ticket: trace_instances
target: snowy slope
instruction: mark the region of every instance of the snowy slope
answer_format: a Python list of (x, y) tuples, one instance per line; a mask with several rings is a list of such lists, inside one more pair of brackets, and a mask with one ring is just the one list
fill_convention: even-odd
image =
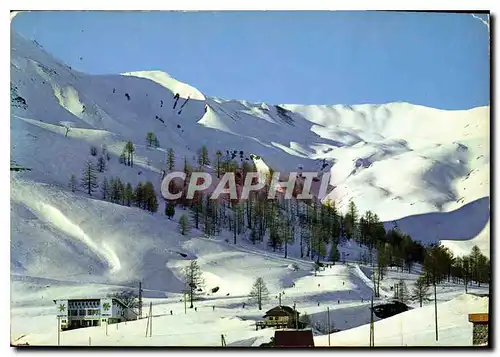
[[(374, 323), (375, 347), (394, 346), (472, 346), (472, 324), (468, 320), (468, 313), (488, 313), (488, 298), (464, 294), (450, 301), (438, 304), (438, 338), (436, 342), (434, 318), (434, 306), (430, 305), (420, 309), (411, 310)], [(330, 346), (369, 346), (369, 334), (370, 329), (369, 324), (352, 329), (335, 333), (330, 335)], [(315, 346), (328, 346), (328, 335), (315, 337)]]
[[(126, 73), (122, 75), (92, 76), (74, 72), (47, 54), (42, 49), (12, 32), (12, 83), (28, 104), (26, 111), (16, 107), (15, 114), (31, 120), (31, 124), (48, 123), (59, 126), (45, 129), (62, 133), (61, 122), (72, 122), (75, 128), (90, 129), (87, 133), (80, 132), (78, 139), (90, 143), (107, 143), (113, 147), (113, 153), (119, 156), (125, 140), (132, 140), (138, 148), (138, 161), (152, 160), (152, 171), (160, 171), (167, 147), (174, 147), (179, 163), (184, 156), (192, 159), (199, 147), (206, 145), (212, 155), (217, 150), (243, 150), (246, 158), (251, 154), (259, 155), (268, 166), (284, 172), (295, 171), (300, 164), (306, 170), (318, 171), (324, 159), (328, 165), (323, 170), (331, 172), (331, 184), (336, 187), (329, 197), (343, 206), (352, 197), (362, 212), (369, 209), (389, 223), (397, 219), (399, 226), (417, 239), (425, 241), (445, 240), (445, 244), (458, 251), (467, 250), (474, 243), (489, 255), (489, 232), (484, 230), (489, 218), (489, 107), (484, 107), (463, 111), (445, 111), (403, 103), (349, 106), (314, 106), (284, 105), (288, 118), (279, 114), (275, 106), (206, 97), (192, 86), (180, 82), (160, 71)], [(47, 172), (45, 165), (39, 174), (65, 184), (68, 175), (61, 175), (59, 171), (68, 171), (65, 160), (58, 162), (59, 172)], [(29, 146), (13, 140), (13, 158), (25, 162), (30, 155)], [(155, 131), (160, 141), (161, 149), (149, 151), (143, 147), (146, 131)], [(12, 135), (28, 135), (27, 130), (12, 128)], [(11, 126), (17, 126), (18, 117), (13, 117)], [(464, 241), (462, 249), (454, 240)], [(180, 98), (174, 107), (177, 92)], [(433, 227), (423, 231), (420, 226)]]
[[(48, 54), (38, 45), (11, 32), (11, 97), (24, 99), (11, 107), (11, 160), (32, 171), (11, 173), (11, 263), (13, 340), (24, 334), (33, 334), (30, 341), (54, 344), (53, 333), (44, 334), (53, 323), (52, 299), (90, 294), (99, 296), (142, 280), (146, 294), (161, 310), (182, 310), (179, 294), (183, 288), (181, 269), (192, 259), (198, 259), (206, 280), (207, 290), (218, 285), (221, 291), (199, 303), (211, 312), (212, 304), (219, 306), (222, 312), (203, 317), (185, 316), (185, 333), (194, 322), (212, 326), (218, 332), (197, 341), (201, 344), (218, 345), (221, 333), (227, 333), (229, 342), (246, 345), (268, 342), (271, 331), (255, 331), (248, 319), (259, 319), (263, 312), (241, 308), (256, 276), (264, 276), (273, 299), (266, 307), (270, 308), (277, 303), (277, 294), (284, 291), (287, 305), (294, 302), (314, 318), (323, 318), (326, 304), (337, 311), (342, 330), (368, 323), (366, 300), (373, 295), (369, 279), (357, 266), (336, 266), (314, 277), (311, 262), (297, 258), (297, 247), (290, 246), (290, 258), (269, 252), (265, 246), (247, 244), (241, 236), (238, 246), (224, 242), (224, 235), (215, 239), (200, 238), (200, 232), (194, 230), (187, 236), (180, 236), (176, 222), (183, 211), (179, 208), (172, 222), (163, 215), (163, 202), (155, 214), (102, 201), (97, 191), (92, 198), (80, 189), (73, 193), (67, 185), (72, 174), (79, 178), (86, 160), (96, 160), (89, 153), (91, 145), (101, 149), (105, 144), (111, 157), (105, 173), (98, 173), (98, 179), (117, 177), (135, 186), (139, 182), (152, 181), (158, 193), (168, 147), (174, 148), (177, 168), (181, 168), (185, 157), (192, 163), (199, 147), (206, 145), (212, 157), (216, 150), (243, 151), (246, 159), (253, 153), (258, 170), (296, 171), (300, 165), (306, 171), (330, 172), (333, 189), (329, 197), (343, 206), (352, 197), (362, 212), (369, 209), (380, 216), (390, 228), (395, 220), (402, 230), (425, 242), (441, 241), (458, 254), (467, 253), (475, 243), (489, 256), (489, 108), (477, 108), (466, 111), (444, 111), (402, 103), (352, 106), (315, 106), (283, 105), (284, 110), (272, 105), (207, 97), (195, 88), (159, 71), (130, 72), (119, 75), (92, 76), (74, 71)], [(143, 333), (144, 321), (128, 323), (138, 327), (109, 339), (99, 340), (102, 330), (89, 329), (96, 344), (119, 344)], [(158, 340), (133, 344), (179, 344), (166, 316), (159, 318)], [(135, 143), (134, 167), (126, 167), (117, 160), (128, 140)], [(74, 331), (63, 334), (69, 343), (88, 344), (89, 335)], [(145, 138), (148, 131), (155, 132), (161, 145), (156, 149), (146, 148)], [(445, 298), (450, 299), (464, 289), (453, 285)], [(341, 251), (359, 255), (359, 248), (346, 246)], [(300, 269), (294, 272), (289, 266), (296, 261)], [(244, 319), (233, 318), (236, 310)]]

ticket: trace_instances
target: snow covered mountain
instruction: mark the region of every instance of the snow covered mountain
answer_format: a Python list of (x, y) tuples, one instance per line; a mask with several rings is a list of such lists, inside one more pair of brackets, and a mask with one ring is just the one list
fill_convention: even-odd
[[(328, 196), (344, 207), (351, 197), (361, 211), (372, 210), (391, 228), (395, 221), (401, 230), (424, 242), (441, 241), (457, 254), (468, 253), (475, 243), (489, 257), (489, 183), (490, 171), (489, 106), (463, 111), (445, 111), (404, 103), (317, 106), (277, 105), (220, 99), (208, 96), (160, 71), (131, 72), (118, 75), (90, 75), (78, 72), (54, 58), (35, 43), (25, 39), (13, 31), (11, 37), (11, 161), (31, 170), (11, 173), (11, 247), (12, 303), (19, 307), (43, 299), (48, 312), (51, 299), (81, 294), (81, 288), (74, 287), (75, 282), (94, 284), (95, 292), (143, 281), (147, 296), (152, 297), (179, 292), (184, 288), (179, 275), (187, 259), (199, 258), (210, 286), (221, 286), (221, 294), (244, 295), (258, 272), (269, 278), (269, 290), (276, 291), (305, 276), (311, 263), (296, 259), (301, 268), (299, 273), (286, 268), (291, 262), (255, 249), (232, 246), (221, 241), (202, 239), (194, 232), (188, 237), (179, 235), (176, 221), (170, 221), (163, 214), (163, 207), (155, 214), (106, 202), (78, 191), (73, 193), (68, 186), (71, 174), (79, 178), (91, 146), (106, 147), (111, 157), (105, 174), (99, 172), (99, 178), (119, 177), (133, 185), (149, 180), (159, 190), (167, 149), (174, 148), (177, 168), (181, 168), (185, 157), (192, 161), (203, 144), (213, 157), (217, 150), (243, 151), (244, 159), (257, 154), (259, 164), (281, 172), (296, 171), (300, 165), (304, 171), (330, 171), (333, 190)], [(133, 168), (118, 163), (124, 145), (130, 139), (136, 146)], [(155, 150), (145, 145), (146, 132), (155, 132), (161, 146)]]

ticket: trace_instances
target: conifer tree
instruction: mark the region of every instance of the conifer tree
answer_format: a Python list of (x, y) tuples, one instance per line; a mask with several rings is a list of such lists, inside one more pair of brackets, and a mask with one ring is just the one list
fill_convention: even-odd
[(183, 235), (186, 235), (189, 231), (189, 222), (188, 217), (184, 214), (180, 217), (179, 222), (180, 233)]
[(132, 185), (129, 183), (127, 183), (126, 187), (125, 185), (124, 195), (125, 205), (129, 206), (129, 208), (134, 200), (134, 191)]
[(169, 148), (167, 152), (167, 158), (168, 170), (171, 171), (174, 169), (175, 165), (175, 161), (174, 150), (171, 148)]
[(97, 170), (100, 172), (104, 172), (106, 168), (106, 162), (103, 156), (101, 156), (98, 158), (97, 165)]
[[(196, 260), (193, 260), (184, 270), (184, 280), (186, 287), (188, 291), (190, 302), (190, 308), (193, 308), (193, 301), (199, 296), (204, 285), (204, 279), (200, 268)], [(181, 218), (187, 216), (183, 215)]]
[(109, 195), (110, 191), (109, 185), (107, 180), (105, 176), (103, 179), (103, 181), (101, 187), (101, 195), (102, 199), (107, 200), (109, 199)]
[(77, 188), (77, 180), (75, 175), (73, 173), (70, 178), (69, 186), (72, 192), (75, 192)]
[(251, 301), (255, 302), (258, 306), (258, 310), (262, 310), (262, 307), (263, 303), (269, 300), (269, 292), (265, 283), (265, 282), (262, 277), (258, 277), (254, 283), (250, 292), (249, 296)]
[(136, 187), (134, 191), (135, 205), (142, 208), (143, 206), (144, 199), (143, 186), (142, 182), (139, 182)]
[(97, 178), (96, 172), (94, 166), (91, 161), (87, 161), (85, 164), (85, 168), (82, 176), (82, 180), (81, 185), (87, 192), (91, 197), (94, 191), (95, 192), (98, 187)]
[(127, 165), (133, 167), (133, 157), (135, 150), (135, 148), (132, 142), (130, 141), (128, 141), (125, 146), (125, 150), (124, 150), (127, 155)]
[(172, 203), (170, 203), (166, 202), (165, 209), (165, 215), (170, 219), (172, 219), (174, 217), (175, 213), (175, 205)]
[(222, 166), (221, 168), (222, 162), (221, 163), (222, 152), (219, 150), (217, 150), (216, 155), (216, 164), (217, 178), (220, 178), (221, 172)]
[(420, 276), (416, 281), (413, 289), (411, 297), (413, 301), (418, 301), (421, 308), (424, 301), (430, 301), (429, 296), (430, 296), (429, 289), (429, 285), (428, 285), (424, 276)]
[(337, 245), (334, 243), (332, 243), (329, 253), (329, 260), (334, 263), (339, 261), (340, 259), (340, 254), (338, 250)]

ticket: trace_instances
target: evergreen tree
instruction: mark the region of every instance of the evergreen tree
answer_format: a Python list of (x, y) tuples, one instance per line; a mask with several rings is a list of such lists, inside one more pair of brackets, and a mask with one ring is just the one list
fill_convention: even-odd
[(217, 151), (215, 154), (215, 158), (217, 174), (217, 178), (220, 178), (221, 173), (222, 169), (222, 151), (218, 150)]
[(216, 217), (217, 209), (214, 203), (217, 201), (213, 200), (212, 200), (207, 197), (203, 205), (203, 215), (204, 229), (204, 233), (208, 235), (215, 235), (216, 229)]
[(330, 248), (329, 256), (329, 260), (334, 263), (340, 260), (340, 254), (338, 250), (337, 245), (334, 243), (333, 242)]
[(93, 192), (95, 192), (98, 187), (96, 171), (91, 161), (87, 161), (85, 165), (85, 168), (82, 176), (82, 180), (81, 185), (87, 192), (90, 196), (91, 196)]
[(376, 268), (374, 271), (375, 297), (380, 297), (380, 281), (383, 280), (385, 274), (387, 269), (388, 263), (388, 256), (387, 252), (388, 250), (384, 243), (380, 243), (377, 250), (377, 261)]
[(186, 175), (186, 179), (185, 182), (187, 182), (190, 175), (192, 171), (192, 167), (191, 166), (188, 162), (186, 157), (185, 156), (184, 162), (184, 166), (183, 171)]
[(251, 301), (256, 303), (258, 306), (259, 310), (262, 310), (262, 306), (263, 302), (268, 301), (269, 297), (269, 293), (265, 283), (262, 277), (258, 277), (254, 283), (250, 292), (249, 296)]
[(109, 195), (111, 202), (119, 204), (123, 204), (124, 200), (124, 186), (120, 179), (118, 178), (112, 178), (109, 183), (110, 191), (110, 195)]
[(174, 217), (175, 213), (175, 205), (172, 203), (170, 203), (166, 202), (165, 207), (165, 215), (170, 219), (172, 219)]
[(210, 165), (209, 155), (206, 146), (202, 146), (202, 147), (200, 151), (201, 162), (203, 166), (204, 164), (205, 166)]
[(398, 282), (398, 286), (396, 299), (398, 299), (401, 303), (406, 304), (410, 298), (406, 284), (403, 279)]
[(183, 235), (186, 235), (189, 231), (189, 222), (188, 217), (184, 214), (180, 217), (179, 222), (180, 233)]
[(97, 164), (97, 169), (99, 172), (103, 172), (106, 168), (106, 162), (104, 158), (105, 157), (100, 156), (98, 159)]
[(124, 151), (120, 154), (119, 161), (121, 164), (125, 164), (125, 165), (127, 164), (126, 157), (126, 152)]
[(142, 182), (139, 182), (136, 187), (134, 192), (135, 204), (136, 206), (141, 208), (143, 207), (144, 199), (143, 185)]
[(95, 146), (91, 146), (90, 151), (90, 153), (92, 156), (96, 156), (97, 154), (97, 148)]
[[(189, 297), (190, 301), (190, 308), (193, 308), (193, 302), (200, 294), (204, 286), (204, 279), (200, 268), (196, 260), (194, 260), (186, 267), (185, 267), (183, 272), (185, 285), (188, 290)], [(188, 218), (184, 214), (182, 217)]]
[(132, 142), (130, 141), (128, 141), (125, 146), (125, 151), (127, 155), (127, 165), (133, 167), (133, 157), (135, 150), (135, 148)]
[(251, 241), (254, 246), (255, 244), (259, 239), (258, 236), (258, 234), (255, 228), (251, 230), (250, 237), (250, 241)]
[(70, 178), (69, 187), (73, 193), (74, 192), (75, 192), (77, 188), (77, 180), (75, 175), (73, 173)]
[(449, 249), (441, 245), (435, 245), (428, 247), (426, 256), (424, 262), (423, 266), (423, 270), (427, 276), (428, 280), (431, 284), (439, 284), (445, 277), (450, 275), (451, 271), (451, 267), (453, 264), (453, 255)]
[(490, 267), (490, 262), (488, 258), (481, 253), (478, 258), (477, 263), (477, 281), (479, 288), (481, 285), (481, 283), (489, 283)]
[(481, 274), (481, 269), (480, 267), (482, 262), (484, 265), (484, 258), (485, 258), (482, 254), (478, 246), (474, 245), (471, 250), (471, 252), (469, 256), (471, 267), (473, 280), (477, 282), (480, 286)]
[(411, 297), (413, 301), (418, 301), (420, 305), (420, 307), (422, 307), (423, 301), (430, 301), (429, 297), (430, 293), (428, 292), (429, 288), (429, 284), (428, 286), (425, 276), (420, 276), (416, 281), (413, 289)]
[(126, 187), (125, 185), (124, 195), (125, 205), (126, 205), (130, 207), (132, 203), (134, 200), (134, 190), (131, 184), (129, 183), (127, 183)]
[(110, 190), (106, 177), (104, 177), (103, 180), (103, 182), (101, 186), (101, 191), (102, 199), (107, 200), (109, 199), (110, 194)]
[(156, 135), (152, 132), (148, 132), (146, 138), (146, 142), (148, 147), (155, 147), (155, 148), (159, 147), (159, 141)]
[(149, 181), (144, 184), (143, 189), (143, 209), (148, 210), (148, 211), (153, 213), (157, 212), (158, 208), (158, 203), (156, 194), (154, 188), (153, 184)]
[(462, 277), (465, 288), (465, 293), (469, 292), (468, 291), (468, 285), (471, 279), (472, 273), (471, 262), (470, 257), (466, 256), (459, 260), (459, 265), (461, 262), (461, 277)]
[(357, 208), (355, 204), (351, 199), (348, 206), (348, 211), (345, 217), (345, 222), (346, 236), (349, 240), (355, 238), (357, 225), (358, 221), (358, 213)]
[(199, 224), (201, 219), (203, 204), (203, 196), (201, 192), (200, 191), (196, 191), (193, 196), (193, 198), (190, 202), (191, 206), (192, 218), (194, 223), (195, 229), (199, 229)]
[(219, 150), (217, 150), (216, 155), (216, 162), (217, 178), (220, 178), (221, 170), (221, 162), (222, 152)]
[(167, 152), (167, 158), (168, 170), (171, 171), (174, 169), (175, 165), (175, 161), (174, 150), (171, 148), (169, 148)]
[(316, 222), (312, 224), (311, 239), (311, 244), (314, 251), (316, 257), (316, 261), (319, 263), (320, 257), (325, 257), (327, 252), (326, 249), (326, 245), (324, 237), (325, 235), (325, 231), (320, 222), (316, 221)]

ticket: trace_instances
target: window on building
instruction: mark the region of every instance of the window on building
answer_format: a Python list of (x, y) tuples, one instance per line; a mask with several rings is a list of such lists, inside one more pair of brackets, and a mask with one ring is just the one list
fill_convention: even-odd
[(85, 310), (84, 309), (80, 309), (79, 312), (79, 316), (85, 316)]

